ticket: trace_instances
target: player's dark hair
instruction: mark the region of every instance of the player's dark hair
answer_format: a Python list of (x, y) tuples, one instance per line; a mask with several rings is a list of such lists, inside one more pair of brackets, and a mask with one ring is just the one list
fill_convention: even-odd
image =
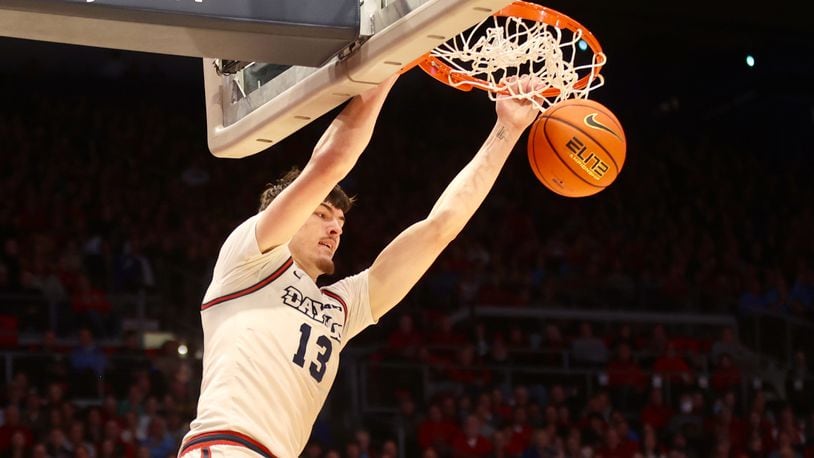
[[(298, 177), (301, 172), (300, 168), (294, 167), (276, 181), (267, 185), (266, 189), (261, 193), (259, 211), (263, 210), (289, 185)], [(345, 213), (349, 211), (355, 201), (355, 198), (349, 197), (339, 185), (336, 185), (324, 200)]]

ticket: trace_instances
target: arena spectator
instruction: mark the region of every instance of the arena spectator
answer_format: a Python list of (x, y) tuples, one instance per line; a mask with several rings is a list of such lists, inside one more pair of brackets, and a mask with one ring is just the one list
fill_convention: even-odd
[(462, 432), (455, 437), (452, 443), (452, 454), (453, 458), (487, 458), (494, 449), (493, 445), (487, 438), (480, 434), (481, 427), (481, 423), (477, 416), (473, 415), (469, 415), (465, 420), (462, 428)]
[[(492, 367), (499, 368), (501, 367), (509, 369), (512, 365), (512, 359), (510, 355), (508, 346), (501, 336), (497, 336), (490, 346), (489, 354), (487, 356), (487, 364)], [(501, 378), (500, 384), (506, 382)]]
[(665, 455), (659, 443), (657, 433), (655, 428), (649, 424), (644, 424), (643, 429), (643, 438), (641, 442), (641, 449), (634, 454), (634, 458), (657, 458)]
[(40, 343), (32, 348), (33, 351), (37, 351), (41, 356), (38, 363), (26, 368), (32, 376), (32, 378), (38, 389), (45, 391), (47, 383), (56, 382), (66, 382), (69, 376), (69, 360), (68, 349), (60, 345), (57, 341), (57, 334), (52, 330), (47, 330), (43, 335)]
[(440, 455), (434, 449), (430, 448), (427, 449), (422, 452), (421, 458), (440, 458)]
[(81, 454), (80, 450), (84, 450), (91, 457), (96, 455), (96, 450), (93, 444), (86, 440), (84, 422), (74, 420), (74, 421), (70, 423), (67, 436), (68, 446), (75, 456), (77, 456)]
[(778, 267), (768, 269), (766, 276), (767, 278), (766, 284), (765, 301), (768, 310), (783, 314), (791, 314), (792, 308), (788, 283), (785, 277)]
[(530, 446), (533, 430), (528, 420), (528, 415), (526, 407), (522, 406), (515, 407), (513, 417), (509, 427), (504, 430), (506, 433), (507, 449), (510, 453), (517, 454), (521, 453)]
[[(492, 340), (485, 323), (481, 321), (476, 324), (473, 331), (472, 343), (475, 347), (476, 353), (475, 352), (477, 358), (482, 358), (489, 353)], [(511, 346), (511, 343), (506, 345)]]
[(359, 458), (373, 458), (375, 455), (372, 444), (371, 435), (367, 429), (361, 428), (355, 431), (353, 437), (355, 442), (359, 448)]
[(180, 444), (175, 442), (172, 437), (168, 432), (166, 426), (166, 420), (159, 416), (153, 416), (150, 420), (146, 437), (142, 442), (142, 446), (147, 447), (149, 451), (150, 458), (164, 458), (173, 453), (178, 448)]
[(780, 411), (778, 416), (777, 423), (772, 434), (777, 440), (778, 449), (783, 449), (784, 447), (780, 438), (783, 436), (783, 441), (787, 441), (792, 447), (801, 448), (805, 443), (806, 437), (804, 428), (795, 416), (793, 409), (790, 405), (785, 405)]
[(531, 442), (529, 446), (523, 453), (522, 458), (546, 458), (557, 455), (558, 451), (556, 449), (554, 442), (546, 430), (542, 429), (535, 429), (533, 433)]
[(757, 273), (754, 269), (750, 269), (745, 275), (743, 288), (738, 299), (738, 310), (741, 315), (746, 316), (758, 312), (764, 311), (768, 309), (764, 292), (764, 287), (762, 282)]
[(576, 457), (588, 455), (591, 453), (591, 449), (583, 445), (581, 441), (581, 435), (579, 429), (573, 427), (569, 432), (566, 439), (564, 450), (567, 456), (571, 457), (572, 456)]
[(79, 332), (79, 345), (70, 353), (70, 364), (72, 372), (72, 390), (74, 390), (81, 396), (98, 396), (100, 385), (100, 379), (104, 375), (108, 362), (106, 354), (103, 351), (96, 343), (92, 331), (88, 328), (82, 328)]
[(387, 340), (387, 346), (386, 351), (388, 356), (405, 360), (412, 360), (418, 357), (420, 347), (424, 342), (423, 336), (415, 327), (413, 317), (409, 314), (402, 314), (399, 318), (399, 327), (391, 333)]
[(405, 453), (410, 456), (415, 456), (419, 455), (418, 437), (421, 419), (415, 402), (410, 395), (404, 395), (399, 401), (399, 410), (397, 415), (394, 420), (394, 426), (396, 431), (401, 431), (405, 439)]
[(814, 406), (814, 401), (812, 394), (814, 376), (808, 368), (806, 354), (802, 351), (797, 351), (794, 355), (792, 366), (787, 373), (785, 387), (788, 400), (801, 411), (811, 411)]
[(665, 326), (661, 323), (657, 323), (652, 328), (650, 336), (646, 342), (643, 349), (643, 357), (647, 360), (651, 361), (664, 354), (668, 346), (669, 340)]
[(27, 447), (33, 445), (33, 434), (30, 428), (21, 421), (21, 417), (19, 408), (13, 404), (6, 407), (3, 412), (4, 414), (2, 427), (0, 425), (0, 452), (9, 451), (12, 445), (14, 434), (21, 434), (24, 440), (24, 446)]
[(28, 426), (35, 437), (43, 437), (47, 431), (48, 427), (48, 419), (46, 418), (46, 414), (43, 408), (43, 400), (36, 391), (32, 390), (27, 394), (22, 416), (22, 423)]
[(694, 375), (692, 370), (689, 365), (678, 353), (674, 343), (668, 343), (665, 353), (658, 357), (654, 362), (652, 368), (653, 372), (657, 374), (664, 380), (669, 381), (674, 389), (682, 386), (694, 383)]
[(593, 335), (593, 328), (591, 324), (587, 322), (582, 322), (579, 326), (579, 333), (578, 337), (574, 338), (571, 343), (571, 355), (574, 361), (578, 365), (593, 367), (603, 366), (608, 361), (608, 351), (604, 342)]
[(712, 436), (716, 442), (729, 444), (730, 447), (733, 446), (739, 447), (746, 443), (746, 426), (743, 421), (734, 414), (731, 408), (727, 407), (723, 407), (716, 417), (714, 418), (710, 427)]
[(398, 458), (398, 448), (396, 443), (392, 439), (388, 439), (383, 442), (379, 456), (379, 458)]
[(614, 428), (608, 428), (605, 433), (603, 445), (597, 449), (595, 457), (600, 458), (632, 458), (638, 449), (630, 450), (625, 446), (623, 445), (618, 433)]
[(770, 458), (802, 458), (802, 456), (794, 447), (791, 435), (785, 432), (779, 432), (777, 438), (777, 443), (768, 456)]
[(11, 438), (11, 443), (9, 449), (3, 454), (0, 456), (11, 458), (26, 458), (31, 455), (31, 444), (28, 443), (24, 433), (20, 431), (16, 431)]
[(814, 270), (803, 261), (798, 261), (798, 265), (789, 295), (789, 300), (792, 311), (795, 315), (804, 319), (814, 319)]
[(656, 432), (660, 432), (666, 427), (673, 415), (673, 410), (664, 401), (664, 397), (661, 388), (653, 387), (650, 391), (649, 399), (647, 403), (640, 412), (640, 420), (642, 424), (651, 426)]
[(48, 455), (55, 457), (66, 457), (73, 456), (73, 450), (67, 438), (62, 430), (58, 428), (52, 428), (49, 434), (46, 446)]
[(71, 294), (71, 308), (77, 321), (80, 326), (89, 328), (96, 335), (102, 337), (107, 337), (115, 335), (118, 329), (112, 306), (104, 290), (94, 286), (86, 275), (79, 276), (75, 291)]
[(554, 367), (561, 367), (563, 364), (563, 351), (567, 350), (567, 346), (559, 326), (553, 323), (549, 323), (545, 325), (544, 331), (544, 335), (541, 347), (544, 351), (544, 354), (542, 355), (544, 364)]
[(605, 436), (607, 425), (605, 418), (599, 412), (590, 412), (585, 418), (583, 427), (581, 430), (581, 434), (582, 442), (594, 450), (602, 446), (603, 440)]
[(104, 436), (104, 421), (100, 407), (92, 406), (84, 412), (85, 437), (93, 444), (100, 444)]
[(446, 315), (440, 315), (434, 322), (435, 330), (427, 336), (427, 342), (429, 345), (441, 347), (455, 347), (465, 343), (467, 338), (462, 334), (455, 330), (451, 319)]
[(351, 441), (346, 443), (345, 448), (345, 458), (359, 458), (361, 455), (361, 451), (359, 445), (355, 441)]
[(109, 418), (105, 424), (103, 444), (108, 444), (102, 448), (108, 450), (108, 454), (112, 456), (131, 458), (135, 456), (135, 448), (133, 442), (124, 440), (120, 424), (115, 418)]
[(693, 440), (700, 437), (703, 433), (704, 422), (703, 407), (697, 404), (692, 393), (683, 393), (679, 400), (679, 411), (672, 416), (667, 426), (667, 433), (673, 437), (680, 435), (680, 440), (685, 442), (688, 436)]
[(178, 351), (180, 344), (176, 339), (168, 339), (162, 343), (159, 349), (156, 353), (151, 362), (152, 367), (163, 375), (163, 380), (171, 380), (175, 375), (181, 366), (185, 363)]
[(721, 393), (736, 387), (741, 383), (742, 377), (741, 370), (735, 365), (734, 360), (730, 354), (726, 353), (721, 353), (718, 359), (718, 363), (714, 371), (710, 380), (710, 385), (716, 392)]
[(492, 379), (492, 372), (486, 368), (476, 360), (475, 349), (473, 345), (468, 345), (458, 350), (456, 363), (447, 370), (446, 375), (449, 380), (458, 384), (458, 389), (462, 391), (470, 391), (474, 389), (481, 389), (486, 388)]
[(634, 455), (640, 448), (641, 438), (633, 429), (631, 429), (628, 421), (620, 411), (615, 411), (612, 415), (611, 422), (611, 426), (617, 434), (619, 441), (618, 449), (623, 453), (630, 455)]
[(720, 338), (714, 342), (711, 349), (711, 361), (718, 362), (722, 354), (726, 353), (732, 358), (736, 364), (744, 364), (750, 357), (748, 350), (742, 344), (739, 340), (733, 327), (727, 326), (721, 328)]
[(633, 331), (632, 326), (628, 323), (623, 323), (612, 333), (614, 334), (608, 336), (608, 348), (616, 348), (623, 343), (628, 345), (632, 350), (635, 349), (637, 344), (633, 335)]
[(638, 403), (647, 383), (646, 376), (640, 367), (633, 359), (632, 353), (628, 344), (623, 343), (618, 346), (616, 358), (609, 363), (606, 368), (608, 380), (608, 385), (615, 405), (623, 409), (627, 409)]

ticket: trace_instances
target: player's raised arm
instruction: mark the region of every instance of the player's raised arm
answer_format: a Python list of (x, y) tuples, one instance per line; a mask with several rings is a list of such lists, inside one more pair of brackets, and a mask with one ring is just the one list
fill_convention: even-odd
[[(491, 133), (474, 157), (454, 178), (437, 201), (427, 218), (411, 226), (394, 239), (377, 257), (370, 269), (369, 276), (369, 295), (374, 318), (378, 319), (399, 302), (422, 276), (442, 251), (458, 234), (481, 204), (493, 185), (508, 156), (523, 132), (539, 113), (528, 100), (500, 99), (496, 104), (498, 119)], [(531, 84), (527, 78), (515, 84)]]
[(325, 198), (339, 181), (347, 175), (369, 143), (375, 123), (383, 103), (398, 75), (395, 75), (378, 86), (353, 98), (327, 129), (316, 146), (310, 159), (298, 177), (276, 197), (262, 213), (256, 228), (256, 237), (259, 248), (264, 252), (286, 242), (303, 224), (308, 217)]

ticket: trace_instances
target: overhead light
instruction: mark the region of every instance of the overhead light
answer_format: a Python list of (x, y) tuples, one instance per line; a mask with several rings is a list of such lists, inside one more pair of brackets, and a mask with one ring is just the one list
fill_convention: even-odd
[(756, 62), (754, 56), (750, 55), (747, 55), (745, 61), (747, 66), (751, 68), (752, 67), (754, 67)]

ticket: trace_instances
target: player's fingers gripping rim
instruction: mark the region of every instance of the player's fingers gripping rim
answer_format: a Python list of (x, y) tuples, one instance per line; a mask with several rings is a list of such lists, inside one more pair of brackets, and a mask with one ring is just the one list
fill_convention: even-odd
[(547, 88), (543, 80), (534, 75), (513, 75), (502, 78), (499, 83), (502, 90), (497, 92), (498, 98), (510, 98), (529, 101), (542, 105), (545, 99), (542, 94)]

